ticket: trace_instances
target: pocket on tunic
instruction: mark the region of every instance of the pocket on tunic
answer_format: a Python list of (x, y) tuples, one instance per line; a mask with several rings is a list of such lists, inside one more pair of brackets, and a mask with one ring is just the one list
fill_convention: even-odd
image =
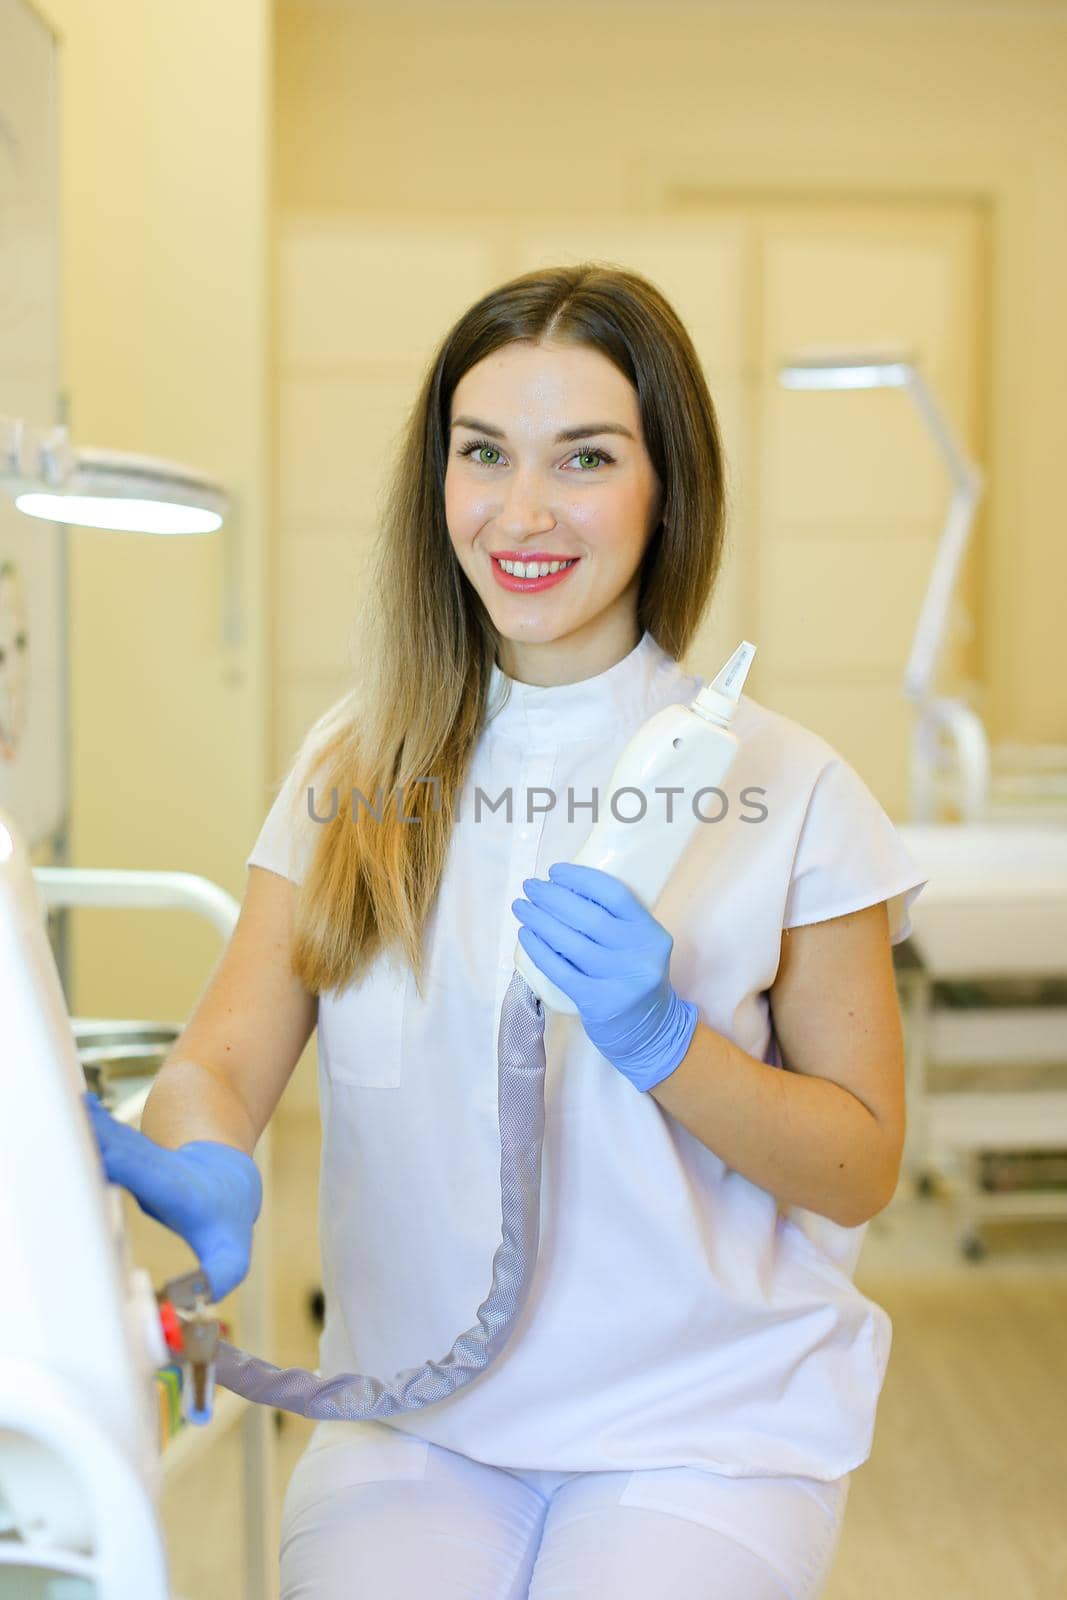
[(402, 1046), (405, 1009), (411, 971), (380, 960), (358, 986), (320, 996), (318, 1027), (320, 1064), (331, 1083), (371, 1089), (400, 1087), (402, 1080)]

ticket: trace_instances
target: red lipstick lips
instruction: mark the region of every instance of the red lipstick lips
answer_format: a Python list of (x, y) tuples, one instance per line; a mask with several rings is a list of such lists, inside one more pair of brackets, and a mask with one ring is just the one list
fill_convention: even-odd
[[(548, 553), (541, 554), (525, 552), (514, 556), (503, 553), (494, 553), (491, 557), (492, 569), (497, 582), (511, 592), (536, 593), (559, 584), (574, 570), (580, 558), (570, 558)], [(514, 576), (506, 572), (500, 564), (501, 558), (518, 562), (566, 561), (571, 564), (560, 568), (554, 573), (541, 577), (527, 579)]]

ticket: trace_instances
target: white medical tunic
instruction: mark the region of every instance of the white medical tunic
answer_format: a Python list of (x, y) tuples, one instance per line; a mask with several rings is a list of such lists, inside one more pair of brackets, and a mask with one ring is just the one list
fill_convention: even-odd
[[(891, 1339), (891, 1318), (851, 1282), (866, 1226), (846, 1228), (810, 1210), (787, 1206), (725, 1162), (616, 1070), (587, 1040), (579, 1018), (548, 1012), (540, 1253), (530, 1295), (503, 1352), (479, 1377), (440, 1403), (389, 1418), (387, 1424), (494, 1466), (567, 1472), (697, 1466), (728, 1475), (805, 1475), (832, 1481), (868, 1459)], [(573, 857), (591, 828), (593, 794), (606, 810), (613, 765), (635, 729), (667, 703), (690, 703), (702, 686), (646, 634), (625, 658), (597, 676), (564, 686), (530, 686), (494, 670), (486, 723), (476, 748), (427, 937), (425, 998), (394, 954), (379, 959), (360, 984), (319, 997), (318, 1046), (322, 1147), (319, 1206), (326, 1317), (319, 1350), (322, 1376), (353, 1372), (385, 1379), (447, 1354), (486, 1296), (501, 1230), (497, 1077), (497, 1020), (513, 971), (522, 881)], [(654, 912), (674, 938), (670, 977), (680, 997), (698, 1003), (699, 1017), (760, 1061), (782, 1068), (767, 998), (779, 964), (782, 931), (887, 901), (892, 943), (910, 933), (910, 907), (925, 882), (887, 815), (855, 770), (820, 736), (743, 694), (733, 727), (741, 746), (726, 779), (695, 802), (704, 818)], [(306, 776), (307, 736), (247, 861), (301, 881), (314, 840)], [(620, 795), (617, 813), (634, 816), (641, 797)], [(318, 789), (314, 808), (328, 816), (332, 799)]]

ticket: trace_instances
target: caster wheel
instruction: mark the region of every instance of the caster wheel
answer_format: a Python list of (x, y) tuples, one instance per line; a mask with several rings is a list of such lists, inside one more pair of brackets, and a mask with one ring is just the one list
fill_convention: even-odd
[(916, 1192), (918, 1196), (925, 1198), (931, 1197), (935, 1191), (935, 1185), (933, 1180), (928, 1173), (923, 1173), (919, 1177), (916, 1183)]
[(987, 1252), (987, 1247), (980, 1237), (974, 1234), (969, 1234), (961, 1240), (961, 1250), (966, 1259), (975, 1262), (982, 1260)]
[(307, 1304), (310, 1319), (321, 1329), (324, 1325), (325, 1313), (325, 1304), (324, 1291), (319, 1288), (309, 1294)]

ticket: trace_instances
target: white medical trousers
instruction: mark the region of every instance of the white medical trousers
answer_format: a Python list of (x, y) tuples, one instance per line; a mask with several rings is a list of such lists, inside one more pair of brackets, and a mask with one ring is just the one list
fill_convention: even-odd
[(836, 1555), (851, 1474), (829, 1483), (809, 1477), (731, 1477), (691, 1468), (575, 1473), (503, 1469), (470, 1459), (380, 1422), (319, 1422), (288, 1483), (281, 1528), (281, 1600), (601, 1600), (816, 1600)]

